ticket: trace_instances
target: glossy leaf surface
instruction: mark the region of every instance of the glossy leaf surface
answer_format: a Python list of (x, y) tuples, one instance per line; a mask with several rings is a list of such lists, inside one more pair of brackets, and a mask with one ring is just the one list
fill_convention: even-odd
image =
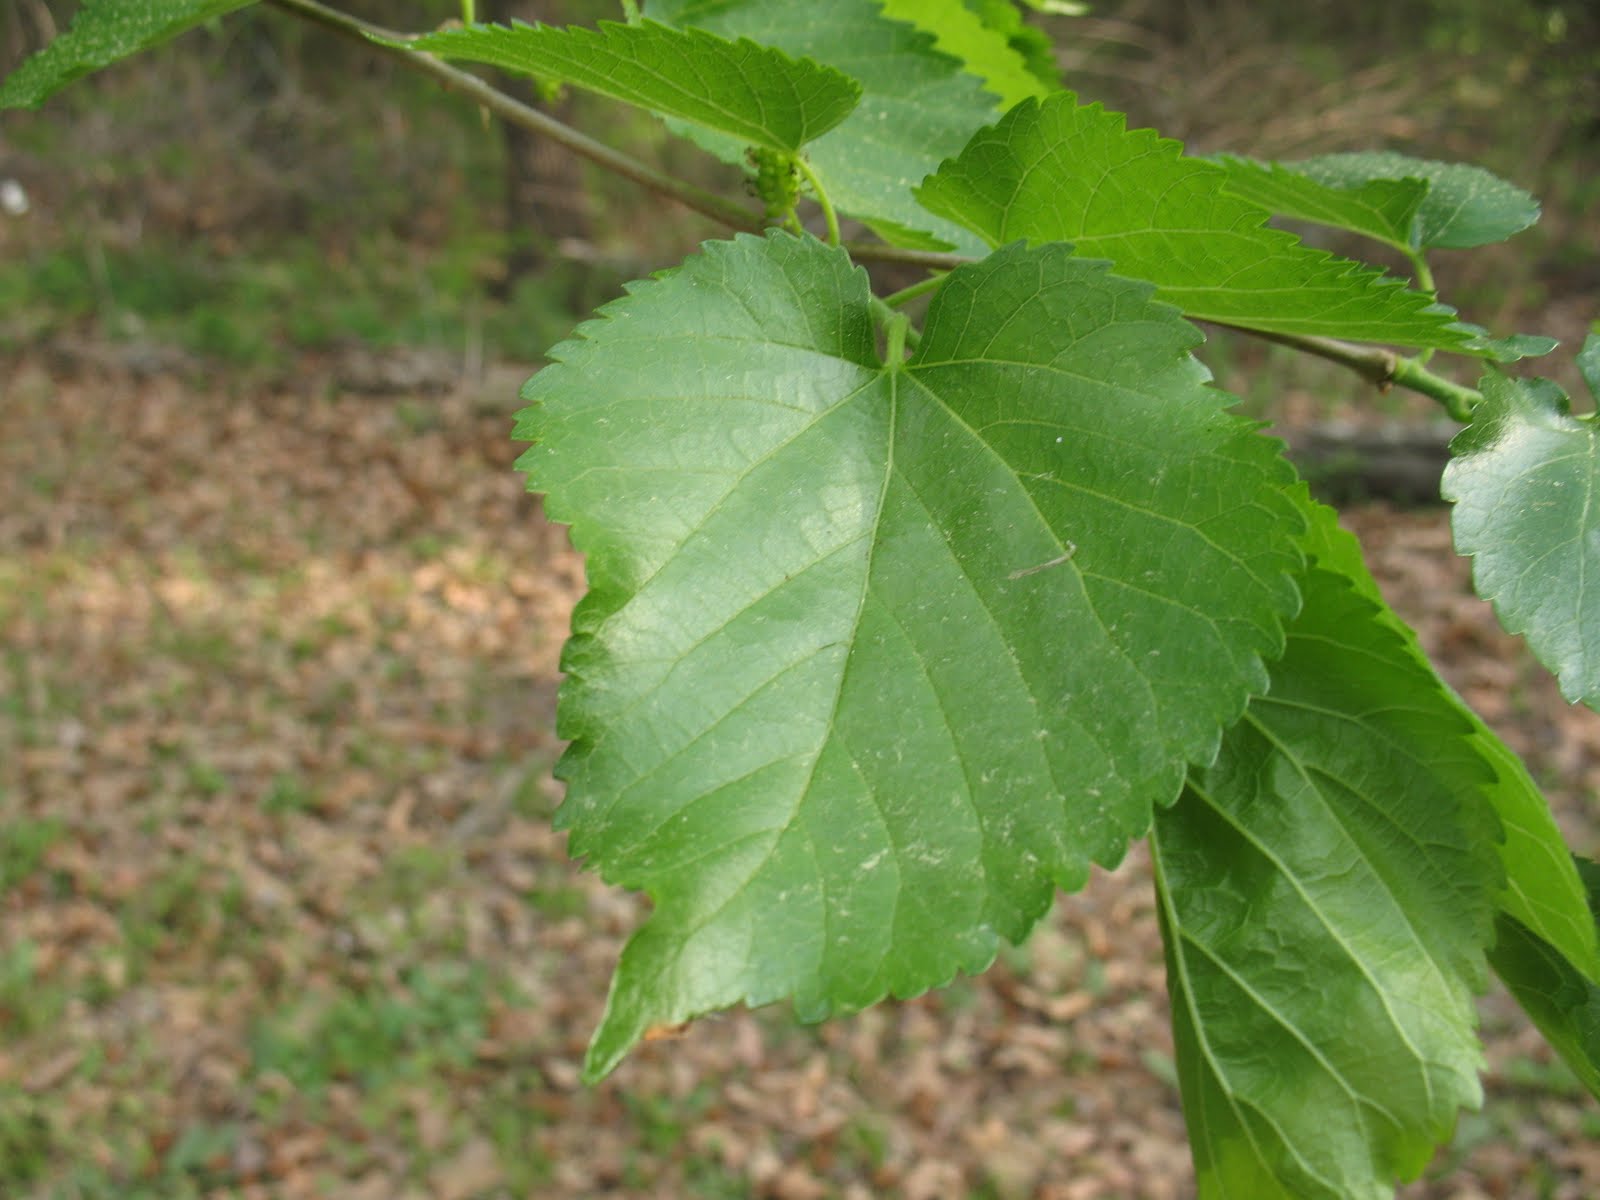
[(1183, 156), (1180, 144), (1148, 130), (1127, 131), (1123, 116), (1096, 105), (1080, 106), (1070, 93), (1061, 93), (1040, 104), (1023, 104), (980, 133), (916, 193), (931, 211), (967, 226), (995, 246), (1015, 240), (1072, 242), (1082, 255), (1111, 259), (1118, 273), (1157, 283), (1160, 296), (1194, 316), (1272, 332), (1320, 335), (1438, 347), (1464, 347), (1471, 335), (1452, 325), (1452, 314), (1374, 271), (1307, 247), (1289, 234), (1266, 226), (1268, 212), (1226, 191), (1227, 171), (1211, 162)]
[(886, 365), (877, 358), (864, 274), (819, 242), (777, 234), (720, 244), (605, 310), (530, 383), (519, 434), (536, 442), (521, 464), (588, 557), (591, 591), (575, 615), (560, 706), (571, 849), (615, 882), (650, 892), (656, 911), (626, 948), (587, 1068), (605, 1073), (647, 1029), (729, 1005), (792, 998), (807, 1019), (922, 990), (987, 965), (1000, 938), (1019, 939), (1048, 906), (1054, 886), (1078, 887), (1091, 860), (1112, 863), (1181, 787), (1186, 761), (1207, 759), (1279, 647), (1300, 526), (1277, 445), (1231, 414), (1189, 353), (1199, 335), (1148, 291), (1058, 247), (1005, 250), (948, 278), (913, 357)]
[(1523, 634), (1537, 658), (1556, 675), (1566, 699), (1600, 706), (1600, 428), (1592, 417), (1573, 415), (1566, 395), (1550, 380), (1514, 380), (1492, 373), (1482, 380), (1483, 399), (1471, 424), (1455, 438), (1441, 491), (1455, 505), (1452, 521), (1457, 551), (1472, 557), (1475, 590), (1491, 602), (1507, 631)]
[(602, 21), (598, 29), (536, 25), (480, 25), (442, 31), (403, 43), (412, 49), (496, 66), (513, 72), (561, 81), (662, 114), (681, 118), (727, 134), (743, 143), (791, 153), (834, 127), (847, 117), (861, 96), (858, 84), (836, 71), (745, 39), (731, 40), (700, 30), (680, 30), (650, 20), (634, 26)]
[(1395, 1180), (1415, 1177), (1452, 1129), (1459, 1108), (1480, 1102), (1473, 993), (1481, 985), (1499, 867), (1494, 853), (1495, 819), (1481, 792), (1492, 777), (1469, 741), (1470, 728), (1427, 672), (1414, 666), (1375, 608), (1336, 575), (1313, 569), (1301, 580), (1306, 606), (1290, 628), (1286, 654), (1272, 668), (1271, 688), (1227, 734), (1215, 766), (1195, 771), (1179, 805), (1158, 814), (1153, 836), (1181, 1083), (1201, 1196), (1344, 1200), (1390, 1196)]
[(68, 30), (30, 58), (0, 83), (0, 107), (38, 107), (44, 100), (69, 83), (139, 51), (153, 47), (197, 25), (248, 5), (255, 0), (84, 0)]

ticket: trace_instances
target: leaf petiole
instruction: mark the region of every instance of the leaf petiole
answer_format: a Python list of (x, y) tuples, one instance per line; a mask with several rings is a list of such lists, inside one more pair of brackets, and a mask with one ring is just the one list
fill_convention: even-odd
[(803, 157), (797, 156), (794, 161), (798, 169), (810, 186), (814, 196), (823, 213), (827, 227), (827, 243), (831, 246), (839, 246), (841, 241), (839, 224), (836, 212), (820, 180)]
[(884, 326), (886, 347), (885, 352), (885, 365), (891, 372), (899, 369), (905, 358), (905, 348), (911, 329), (909, 319), (904, 313), (890, 311)]
[[(1417, 289), (1432, 298), (1437, 299), (1437, 286), (1429, 265), (1424, 254), (1421, 250), (1406, 252), (1415, 273), (1415, 282)], [(1435, 353), (1431, 347), (1421, 351), (1416, 360), (1419, 365), (1426, 365)]]
[(941, 273), (900, 290), (883, 298), (883, 303), (891, 308), (899, 308), (912, 300), (935, 290), (944, 283), (945, 275)]

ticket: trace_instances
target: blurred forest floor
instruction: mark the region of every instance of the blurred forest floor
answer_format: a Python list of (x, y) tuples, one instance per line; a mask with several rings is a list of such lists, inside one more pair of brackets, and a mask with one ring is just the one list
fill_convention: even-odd
[[(645, 1047), (599, 1088), (580, 1087), (576, 1071), (619, 947), (643, 906), (577, 870), (552, 829), (556, 660), (583, 566), (512, 473), (515, 388), (579, 313), (717, 230), (578, 171), (593, 231), (562, 246), (585, 263), (508, 280), (497, 132), (376, 61), (263, 15), (224, 24), (64, 95), (42, 113), (0, 115), (0, 176), (22, 186), (29, 209), (0, 217), (0, 1196), (28, 1199), (221, 1197), (482, 1200), (504, 1197), (1018, 1198), (1187, 1197), (1194, 1189), (1177, 1101), (1158, 932), (1143, 853), (1061, 902), (1033, 938), (980, 978), (819, 1027), (798, 1027), (785, 1009), (727, 1014)], [(1069, 82), (1202, 149), (1298, 155), (1376, 145), (1486, 164), (1542, 196), (1546, 221), (1508, 246), (1440, 262), (1443, 294), (1481, 324), (1564, 337), (1556, 377), (1600, 307), (1600, 143), (1593, 83), (1546, 24), (1477, 27), (1459, 15), (1410, 31), (1412, 50), (1347, 16), (1341, 35), (1222, 3), (1136, 6), (1056, 24)], [(1553, 683), (1472, 595), (1440, 510), (1364, 504), (1347, 511), (1380, 580), (1458, 690), (1530, 761), (1577, 850), (1600, 852), (1600, 715), (1563, 704)], [(1484, 998), (1488, 1099), (1407, 1198), (1600, 1196), (1600, 1113), (1501, 994)], [(1313, 419), (1427, 421), (1425, 402), (1367, 393), (1358, 381), (1270, 346), (1217, 336), (1206, 356), (1223, 383), (1284, 430)], [(642, 123), (579, 107), (638, 151), (728, 182)]]

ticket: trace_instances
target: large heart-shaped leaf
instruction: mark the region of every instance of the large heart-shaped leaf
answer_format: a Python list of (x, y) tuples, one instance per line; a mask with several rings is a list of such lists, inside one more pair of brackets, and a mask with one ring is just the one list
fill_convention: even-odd
[(1202, 1196), (1342, 1200), (1390, 1196), (1395, 1180), (1413, 1178), (1452, 1130), (1458, 1108), (1480, 1102), (1473, 991), (1481, 984), (1498, 876), (1496, 821), (1482, 790), (1492, 779), (1450, 697), (1412, 660), (1373, 606), (1332, 573), (1312, 569), (1302, 580), (1305, 607), (1290, 628), (1286, 653), (1272, 668), (1271, 687), (1227, 734), (1215, 766), (1195, 772), (1180, 804), (1158, 815), (1152, 839), (1167, 949), (1180, 1080)]
[[(935, 49), (933, 36), (887, 16), (870, 0), (654, 0), (648, 9), (653, 17), (681, 27), (700, 27), (728, 37), (745, 37), (830, 66), (858, 81), (863, 90), (861, 102), (843, 123), (809, 147), (806, 156), (838, 211), (864, 221), (891, 242), (983, 252), (982, 244), (959, 225), (936, 217), (916, 203), (910, 191), (947, 156), (957, 153), (973, 131), (994, 118), (997, 104), (978, 77), (963, 70), (961, 61)], [(696, 139), (729, 161), (739, 161), (743, 150), (736, 145)]]
[(0, 86), (0, 107), (35, 107), (70, 82), (139, 51), (157, 45), (197, 25), (251, 4), (255, 0), (85, 0), (75, 15), (71, 27), (9, 75)]
[(931, 211), (970, 228), (993, 246), (1015, 240), (1072, 242), (1081, 253), (1110, 258), (1119, 273), (1157, 283), (1160, 296), (1194, 316), (1271, 332), (1330, 336), (1443, 348), (1466, 348), (1473, 334), (1452, 324), (1453, 314), (1378, 272), (1305, 246), (1290, 234), (1267, 226), (1268, 212), (1227, 191), (1228, 172), (1214, 163), (1183, 155), (1181, 145), (1147, 130), (1127, 131), (1124, 117), (1096, 105), (1080, 106), (1071, 93), (1060, 93), (1039, 104), (1025, 103), (973, 138), (963, 151), (917, 189), (917, 198)]
[(1451, 520), (1458, 552), (1473, 557), (1473, 577), (1477, 593), (1491, 601), (1502, 623), (1510, 632), (1524, 634), (1533, 653), (1556, 675), (1566, 699), (1600, 707), (1600, 426), (1592, 415), (1573, 415), (1566, 394), (1550, 380), (1514, 380), (1492, 373), (1482, 381), (1483, 400), (1475, 411), (1472, 423), (1455, 438), (1441, 493), (1456, 505)]
[(734, 41), (700, 30), (679, 30), (650, 20), (632, 26), (603, 21), (598, 28), (482, 24), (438, 32), (404, 43), (413, 50), (493, 65), (513, 72), (560, 80), (664, 115), (681, 118), (730, 135), (742, 143), (791, 153), (845, 120), (860, 98), (860, 86), (841, 73), (813, 62), (794, 59), (775, 48), (743, 39)]
[(535, 442), (521, 464), (588, 557), (591, 591), (575, 615), (560, 709), (571, 848), (616, 882), (650, 892), (656, 912), (626, 947), (588, 1070), (606, 1072), (647, 1029), (731, 1004), (792, 997), (807, 1019), (919, 991), (988, 964), (999, 936), (1017, 940), (1048, 907), (1053, 887), (1080, 885), (1091, 860), (1112, 863), (1180, 788), (1187, 760), (1207, 760), (1279, 647), (1300, 526), (1278, 448), (1230, 413), (1189, 352), (1199, 335), (1150, 292), (1058, 247), (1008, 249), (948, 277), (912, 359), (878, 361), (864, 273), (817, 241), (777, 234), (708, 245), (700, 257), (608, 308), (530, 382), (518, 434)]

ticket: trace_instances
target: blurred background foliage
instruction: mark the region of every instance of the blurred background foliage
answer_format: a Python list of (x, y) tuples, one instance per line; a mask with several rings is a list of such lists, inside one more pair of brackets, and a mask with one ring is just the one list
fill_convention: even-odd
[[(38, 112), (0, 116), (0, 177), (22, 185), (30, 211), (0, 218), (0, 347), (91, 333), (266, 370), (283, 369), (296, 354), (349, 344), (434, 346), (471, 363), (502, 357), (529, 362), (623, 280), (673, 261), (700, 239), (722, 233), (702, 219), (605, 177), (558, 149), (495, 127), (477, 110), (381, 55), (261, 6), (72, 87)], [(1042, 18), (1056, 42), (1066, 84), (1198, 149), (1286, 157), (1381, 146), (1434, 157), (1479, 162), (1531, 189), (1546, 202), (1544, 224), (1506, 247), (1447, 258), (1437, 271), (1446, 296), (1479, 322), (1509, 330), (1560, 298), (1600, 293), (1600, 251), (1593, 214), (1600, 208), (1600, 7), (1582, 0), (1421, 0), (1271, 7), (1240, 0), (1102, 0), (1083, 18)], [(567, 120), (712, 187), (740, 188), (724, 168), (619, 106), (580, 96), (552, 100)], [(16, 0), (0, 8), (0, 70), (9, 69), (71, 19), (73, 0)], [(608, 0), (480, 0), (481, 17), (585, 21), (621, 13)], [(346, 7), (396, 29), (426, 29), (460, 12), (451, 0), (354, 0)]]

